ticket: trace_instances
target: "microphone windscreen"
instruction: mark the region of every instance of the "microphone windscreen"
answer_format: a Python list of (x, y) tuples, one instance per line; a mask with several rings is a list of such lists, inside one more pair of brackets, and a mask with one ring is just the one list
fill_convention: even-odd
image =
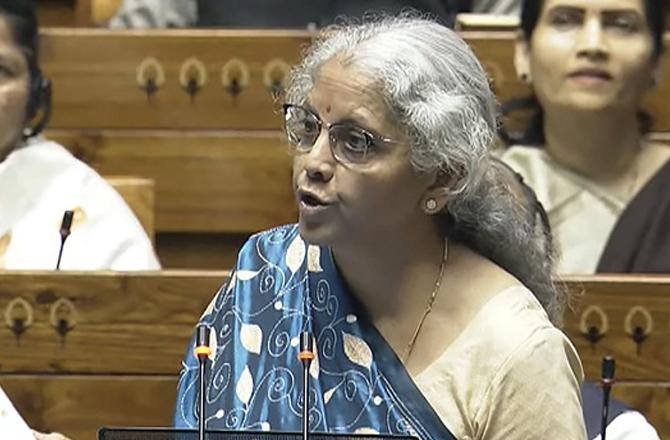
[(611, 356), (606, 356), (602, 362), (602, 379), (613, 379), (615, 374), (615, 359)]
[(311, 333), (307, 332), (303, 332), (301, 333), (300, 342), (300, 351), (303, 352), (312, 352), (313, 350), (313, 342), (312, 338)]
[(210, 328), (205, 325), (198, 325), (196, 329), (196, 346), (199, 347), (209, 346), (209, 338)]
[(74, 211), (70, 210), (66, 210), (64, 213), (62, 221), (60, 231), (61, 236), (65, 236), (69, 235), (71, 229), (74, 213)]

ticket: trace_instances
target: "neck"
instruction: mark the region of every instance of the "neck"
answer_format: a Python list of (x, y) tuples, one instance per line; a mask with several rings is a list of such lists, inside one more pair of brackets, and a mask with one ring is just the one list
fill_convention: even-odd
[(444, 238), (432, 218), (426, 217), (424, 227), (416, 227), (417, 223), (410, 225), (402, 232), (385, 237), (379, 236), (367, 243), (357, 242), (348, 246), (333, 247), (333, 252), (339, 269), (349, 288), (366, 309), (373, 322), (390, 318), (401, 320), (405, 317), (415, 325), (418, 318), (434, 288), (443, 257), (444, 247)]
[(560, 164), (577, 173), (595, 180), (612, 178), (626, 171), (640, 150), (642, 140), (637, 114), (629, 112), (577, 112), (572, 109), (564, 109), (545, 113), (544, 129), (547, 153)]

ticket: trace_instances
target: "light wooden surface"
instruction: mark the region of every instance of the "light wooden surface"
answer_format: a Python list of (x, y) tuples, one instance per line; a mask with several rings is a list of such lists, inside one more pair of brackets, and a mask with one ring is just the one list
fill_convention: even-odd
[(130, 176), (105, 176), (105, 180), (118, 192), (136, 216), (153, 243), (155, 236), (155, 187), (153, 180), (149, 179)]
[[(578, 349), (588, 378), (593, 379), (599, 378), (601, 373), (600, 362), (605, 355), (613, 355), (617, 362), (616, 376), (621, 380), (655, 382), (670, 382), (670, 354), (667, 349), (670, 345), (670, 280), (665, 276), (623, 275), (601, 275), (592, 278), (566, 277), (571, 290), (576, 294), (574, 311), (567, 311), (565, 330)], [(583, 334), (583, 325), (587, 328), (593, 326), (601, 331), (603, 338), (593, 345)], [(646, 334), (646, 339), (638, 346), (631, 336), (637, 326)]]
[[(54, 82), (54, 110), (51, 127), (58, 128), (271, 129), (279, 129), (278, 107), (269, 88), (272, 79), (282, 80), (285, 68), (298, 60), (300, 52), (310, 40), (310, 34), (303, 31), (185, 30), (137, 31), (113, 31), (93, 29), (45, 29), (43, 33), (42, 63), (46, 73)], [(492, 78), (494, 87), (501, 101), (528, 93), (528, 87), (519, 81), (513, 67), (514, 32), (462, 32), (463, 36), (472, 46)], [(663, 81), (649, 96), (645, 104), (656, 121), (655, 131), (670, 131), (670, 109), (665, 104), (670, 93), (670, 81)], [(138, 69), (147, 58), (155, 58), (166, 80), (149, 100), (138, 84)], [(185, 90), (179, 78), (203, 78), (189, 60), (195, 58), (207, 76), (201, 90), (193, 99)], [(229, 79), (237, 77), (243, 89), (235, 97), (225, 89), (223, 81), (225, 69)], [(670, 63), (662, 65), (661, 79), (670, 77)], [(229, 67), (232, 59), (238, 60), (237, 67)], [(157, 70), (148, 68), (149, 76)]]
[[(245, 129), (278, 129), (280, 125), (279, 108), (272, 97), (272, 80), (280, 81), (285, 77), (286, 69), (298, 60), (301, 47), (309, 42), (309, 33), (296, 31), (191, 30), (139, 31), (113, 31), (98, 29), (47, 29), (42, 32), (41, 62), (45, 73), (53, 82), (53, 112), (50, 127), (55, 128)], [(159, 89), (149, 98), (141, 87), (147, 78), (155, 78)], [(200, 91), (193, 97), (184, 89), (190, 78), (202, 83)], [(236, 79), (241, 89), (236, 96), (225, 88)]]
[[(171, 271), (138, 273), (88, 272), (7, 272), (0, 272), (0, 326), (0, 346), (2, 350), (0, 373), (59, 373), (66, 372), (74, 374), (175, 374), (194, 324), (227, 276), (227, 272), (191, 271)], [(30, 305), (34, 323), (17, 339), (5, 321), (9, 304), (20, 296)], [(62, 338), (51, 323), (53, 310), (62, 298), (72, 303), (72, 308), (61, 316), (74, 327)], [(17, 309), (9, 315), (22, 317), (22, 309)]]
[(291, 173), (290, 158), (278, 132), (219, 132), (197, 133), (161, 131), (127, 131), (112, 130), (92, 133), (75, 133), (67, 131), (50, 131), (48, 136), (61, 143), (103, 175), (124, 174), (149, 178), (155, 182), (156, 212), (155, 227), (158, 232), (206, 232), (251, 233), (274, 225), (296, 221), (296, 209), (291, 188)]

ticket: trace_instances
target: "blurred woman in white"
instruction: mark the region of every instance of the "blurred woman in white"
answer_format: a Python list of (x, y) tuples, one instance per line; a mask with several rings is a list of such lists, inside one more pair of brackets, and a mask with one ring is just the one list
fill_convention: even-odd
[(152, 270), (160, 267), (149, 239), (139, 222), (119, 195), (92, 169), (74, 157), (64, 147), (38, 136), (46, 123), (50, 107), (50, 85), (43, 77), (38, 65), (38, 29), (34, 7), (29, 0), (0, 0), (0, 269), (52, 269), (56, 266), (61, 241), (59, 230), (65, 210), (74, 210), (74, 218), (71, 233), (64, 248), (61, 269), (102, 270)]

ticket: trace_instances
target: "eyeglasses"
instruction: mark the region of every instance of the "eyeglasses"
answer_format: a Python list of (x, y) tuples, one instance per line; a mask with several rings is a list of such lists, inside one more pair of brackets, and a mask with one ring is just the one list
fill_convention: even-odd
[(398, 141), (376, 135), (366, 130), (349, 123), (326, 124), (313, 112), (299, 105), (285, 104), (283, 108), (284, 118), (284, 125), (289, 144), (298, 152), (306, 153), (311, 150), (321, 133), (322, 127), (326, 126), (328, 133), (329, 145), (334, 158), (341, 164), (354, 166), (367, 164), (372, 161), (380, 146), (385, 143), (398, 143)]

